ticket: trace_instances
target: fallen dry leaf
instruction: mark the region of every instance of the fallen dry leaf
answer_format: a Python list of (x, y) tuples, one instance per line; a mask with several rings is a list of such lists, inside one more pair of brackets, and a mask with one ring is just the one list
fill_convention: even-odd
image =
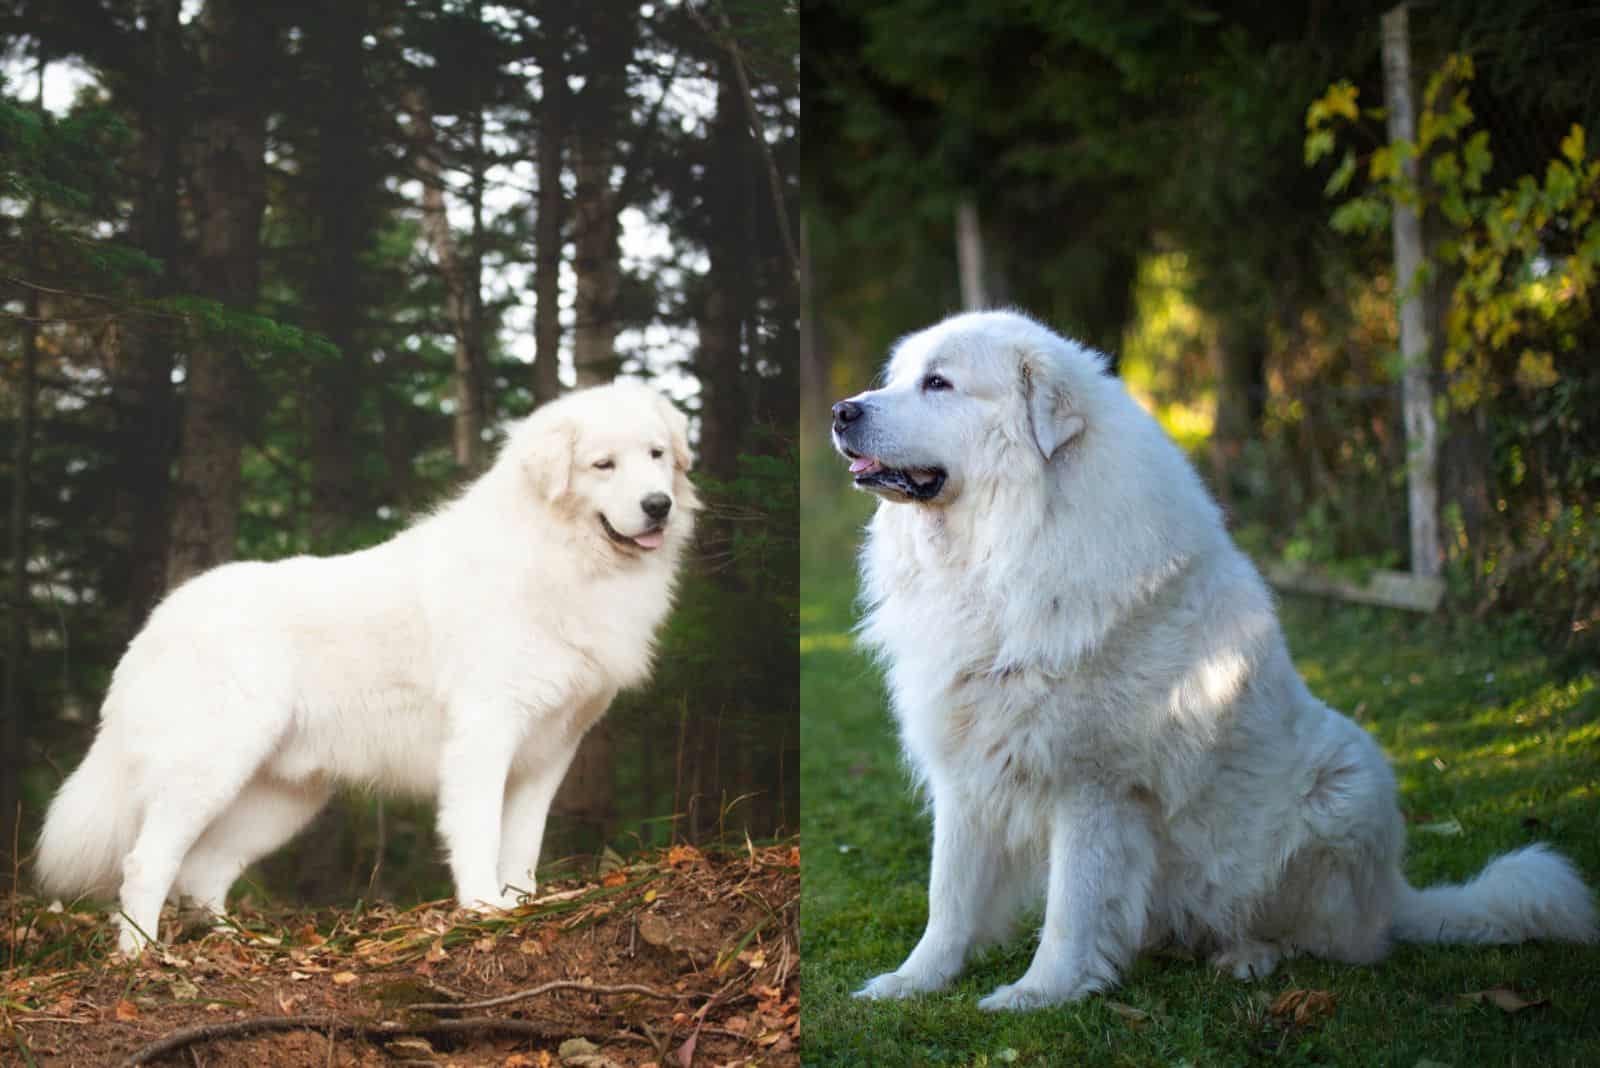
[(694, 864), (703, 861), (704, 857), (695, 847), (684, 844), (671, 846), (668, 852), (667, 860), (669, 865), (674, 867), (685, 864)]
[(602, 879), (602, 886), (609, 888), (625, 885), (628, 881), (626, 872), (620, 869), (612, 871)]
[(444, 948), (442, 937), (434, 940), (427, 952), (425, 956), (425, 960), (430, 963), (436, 963), (447, 959), (448, 955)]
[(125, 1022), (129, 1022), (139, 1018), (139, 1008), (131, 1001), (124, 998), (117, 1002), (114, 1009), (116, 1019)]
[(354, 983), (357, 979), (356, 973), (348, 971), (335, 973), (332, 977), (332, 982), (336, 985), (342, 986)]
[(1148, 1011), (1123, 1003), (1108, 1000), (1103, 1003), (1107, 1008), (1132, 1024), (1139, 1024), (1148, 1020), (1150, 1015)]
[(1332, 1014), (1336, 1006), (1336, 996), (1330, 992), (1317, 990), (1291, 989), (1278, 996), (1272, 1003), (1268, 1011), (1272, 1016), (1289, 1017), (1296, 1026), (1306, 1026)]
[(1526, 1000), (1514, 990), (1504, 985), (1498, 985), (1492, 988), (1460, 995), (1462, 999), (1474, 1003), (1489, 1003), (1509, 1014), (1532, 1008), (1549, 1006), (1550, 1001), (1547, 997), (1534, 1000)]
[[(550, 1063), (548, 1051), (537, 1055), (518, 1052), (510, 1054), (501, 1064), (501, 1068), (546, 1068)], [(539, 1060), (540, 1055), (544, 1058), (543, 1063)]]

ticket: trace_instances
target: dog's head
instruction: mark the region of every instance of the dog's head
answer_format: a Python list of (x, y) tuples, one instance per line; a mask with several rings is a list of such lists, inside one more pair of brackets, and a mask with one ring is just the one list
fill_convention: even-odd
[(849, 462), (856, 486), (891, 501), (941, 505), (953, 503), (968, 486), (1038, 477), (1042, 469), (1061, 460), (1088, 427), (1085, 407), (1074, 400), (1104, 378), (1103, 359), (1022, 315), (1010, 311), (961, 314), (901, 340), (893, 351), (882, 385), (834, 405), (832, 441)]
[(698, 502), (688, 475), (691, 463), (686, 418), (668, 399), (642, 384), (621, 380), (611, 384), (575, 392), (540, 408), (514, 432), (509, 447), (538, 498), (587, 528), (590, 534), (626, 557), (642, 557), (687, 538)]

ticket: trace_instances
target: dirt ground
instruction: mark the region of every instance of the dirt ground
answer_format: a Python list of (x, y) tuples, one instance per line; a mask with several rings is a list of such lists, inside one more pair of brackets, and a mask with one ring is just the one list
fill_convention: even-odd
[(170, 909), (162, 931), (169, 942), (131, 963), (108, 954), (109, 924), (104, 914), (56, 910), (23, 898), (0, 902), (5, 927), (0, 953), (0, 1064), (48, 1068), (97, 1068), (122, 1064), (310, 1068), (410, 1065), (511, 1068), (675, 1068), (799, 1065), (798, 937), (799, 847), (787, 844), (721, 854), (679, 846), (620, 867), (593, 881), (553, 884), (516, 912), (487, 918), (449, 911), (450, 902), (349, 913), (241, 912), (233, 929), (183, 932)]

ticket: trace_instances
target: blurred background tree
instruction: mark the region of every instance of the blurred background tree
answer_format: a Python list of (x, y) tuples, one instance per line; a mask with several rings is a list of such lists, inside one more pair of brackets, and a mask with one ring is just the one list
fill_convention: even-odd
[[(485, 465), (506, 423), (561, 390), (623, 374), (652, 381), (691, 413), (707, 513), (651, 687), (622, 697), (589, 742), (556, 804), (547, 857), (726, 833), (774, 834), (796, 825), (797, 278), (783, 235), (798, 207), (798, 23), (793, 5), (447, 0), (258, 4), (242, 0), (84, 0), (66, 5), (0, 1), (0, 344), (5, 354), (6, 682), (0, 800), (7, 854), (20, 801), (23, 852), (53, 790), (89, 743), (103, 689), (123, 647), (170, 584), (223, 560), (348, 551), (385, 538)], [(448, 890), (426, 807), (351, 795), (254, 876), (265, 891), (321, 901), (372, 892), (415, 898)]]
[[(1384, 134), (1380, 20), (1391, 4), (1218, 7), (1172, 2), (1132, 7), (1012, 0), (976, 6), (897, 0), (862, 5), (810, 0), (802, 6), (807, 148), (802, 186), (813, 322), (802, 378), (807, 490), (843, 480), (821, 456), (829, 402), (866, 386), (895, 338), (962, 307), (957, 248), (961, 214), (977, 215), (988, 303), (1017, 306), (1109, 353), (1127, 383), (1201, 461), (1242, 542), (1260, 557), (1351, 570), (1407, 566), (1406, 445), (1400, 402), (1396, 297), (1420, 284), (1436, 327), (1428, 354), (1439, 399), (1441, 515), (1452, 609), (1520, 616), (1573, 655), (1596, 650), (1600, 618), (1600, 377), (1591, 290), (1600, 242), (1593, 155), (1581, 134), (1600, 118), (1600, 72), (1580, 58), (1600, 40), (1600, 11), (1581, 3), (1419, 5), (1410, 10), (1412, 65), (1419, 83), (1436, 83), (1420, 123), (1434, 132), (1468, 89), (1470, 118), (1423, 161), (1427, 261), (1421, 278), (1395, 281), (1385, 203), (1397, 190), (1372, 159), (1399, 152)], [(1307, 141), (1308, 111), (1341, 82), (1360, 98), (1328, 159), (1314, 159)], [(1467, 142), (1488, 161), (1472, 190), (1462, 187)], [(1475, 76), (1466, 84), (1455, 57), (1471, 57)]]

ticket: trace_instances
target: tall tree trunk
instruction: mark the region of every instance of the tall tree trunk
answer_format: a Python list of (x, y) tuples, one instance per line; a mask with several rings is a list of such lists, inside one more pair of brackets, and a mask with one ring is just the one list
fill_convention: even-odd
[(538, 58), (540, 65), (541, 100), (539, 106), (536, 220), (535, 225), (535, 334), (536, 354), (532, 370), (534, 399), (539, 405), (553, 399), (560, 393), (559, 356), (561, 333), (559, 298), (566, 204), (562, 181), (567, 133), (566, 114), (570, 104), (567, 88), (566, 39), (566, 3), (556, 0), (542, 5)]
[[(621, 4), (593, 4), (574, 8), (575, 23), (585, 42), (584, 87), (572, 102), (571, 143), (575, 181), (573, 208), (576, 275), (574, 354), (576, 381), (579, 388), (611, 380), (619, 367), (616, 354), (621, 276), (618, 214), (622, 206), (611, 175), (618, 162), (616, 147), (628, 115), (627, 71), (638, 33), (638, 11)], [(592, 823), (608, 818), (614, 807), (614, 739), (604, 721), (585, 736), (555, 800), (561, 811), (582, 815)]]
[[(260, 227), (266, 199), (265, 134), (266, 107), (263, 92), (278, 45), (272, 7), (247, 0), (209, 0), (202, 17), (204, 89), (196, 133), (193, 193), (197, 213), (196, 292), (239, 312), (252, 309), (257, 298), (260, 274)], [(205, 335), (196, 339), (189, 360), (168, 574), (170, 586), (234, 556), (240, 501), (240, 461), (244, 440), (242, 404), (246, 366), (238, 341)]]
[(744, 105), (731, 61), (724, 59), (718, 64), (717, 111), (711, 127), (705, 200), (707, 215), (709, 270), (698, 319), (699, 347), (696, 369), (701, 388), (700, 469), (717, 480), (729, 480), (736, 475), (740, 433), (747, 420), (742, 363), (743, 294), (749, 272), (742, 251), (748, 194), (752, 176)]
[[(116, 406), (121, 473), (114, 525), (128, 531), (129, 541), (114, 597), (123, 606), (121, 624), (124, 638), (131, 638), (165, 591), (172, 487), (171, 466), (177, 443), (177, 408), (172, 376), (175, 359), (171, 329), (164, 321), (130, 321), (124, 328), (119, 352), (110, 369)], [(129, 230), (133, 243), (162, 265), (145, 286), (145, 295), (157, 300), (178, 291), (180, 149), (188, 72), (182, 52), (179, 0), (150, 0), (144, 13), (156, 75), (138, 110), (135, 158), (138, 177)]]
[[(29, 496), (38, 383), (37, 366), (40, 308), (39, 289), (28, 287), (24, 300), (24, 320), (19, 337), (20, 355), (17, 388), (16, 434), (13, 451), (13, 480), (8, 521), (10, 549), (10, 624), (6, 648), (3, 719), (0, 723), (0, 857), (6, 861), (5, 870), (11, 870), (13, 838), (21, 800), (20, 779), (25, 763), (23, 748), (27, 735), (29, 688), (25, 682), (30, 651), (31, 594), (29, 572), (31, 510)], [(40, 261), (41, 210), (37, 196), (29, 207), (25, 223), (26, 267), (29, 282), (37, 280)], [(41, 61), (41, 99), (43, 77)]]
[(963, 309), (969, 311), (983, 310), (989, 306), (985, 277), (984, 241), (976, 201), (970, 193), (964, 193), (958, 202), (956, 216), (956, 229), (958, 260)]
[[(475, 466), (481, 454), (485, 373), (482, 366), (482, 306), (477, 263), (471, 247), (463, 254), (448, 218), (442, 151), (426, 98), (415, 92), (410, 99), (414, 158), (423, 189), (423, 229), (445, 288), (446, 310), (455, 343), (455, 410), (452, 417), (454, 454), (457, 465), (467, 470)], [(481, 160), (474, 162), (474, 188), (481, 197)], [(481, 226), (481, 204), (474, 206), (475, 226)], [(475, 234), (469, 238), (474, 244), (481, 239)]]
[(638, 13), (625, 5), (593, 4), (579, 9), (578, 24), (586, 43), (585, 84), (575, 101), (572, 143), (575, 190), (573, 209), (575, 227), (576, 313), (574, 359), (577, 383), (580, 387), (610, 381), (619, 367), (614, 345), (619, 331), (621, 279), (619, 212), (623, 206), (612, 179), (628, 113), (627, 70), (638, 34)]
[(357, 338), (362, 312), (359, 278), (361, 253), (367, 238), (367, 203), (377, 184), (363, 146), (368, 142), (364, 110), (367, 85), (361, 39), (366, 30), (362, 5), (337, 3), (321, 8), (309, 31), (308, 48), (316, 58), (316, 77), (325, 90), (324, 104), (318, 112), (315, 212), (320, 236), (318, 268), (312, 299), (313, 323), (338, 352), (318, 359), (312, 369), (313, 390), (307, 399), (310, 436), (309, 536), (313, 548), (322, 551), (349, 547), (341, 543), (360, 497), (352, 414), (359, 402), (361, 369)]
[(1253, 316), (1242, 316), (1224, 323), (1222, 334), (1213, 348), (1213, 359), (1217, 381), (1216, 412), (1211, 444), (1211, 456), (1215, 474), (1215, 489), (1226, 508), (1232, 508), (1234, 487), (1232, 476), (1246, 443), (1258, 433), (1265, 404), (1267, 343), (1265, 323)]
[(472, 134), (468, 194), (471, 221), (466, 252), (464, 257), (466, 316), (466, 346), (457, 352), (456, 385), (458, 411), (471, 413), (457, 418), (457, 462), (469, 470), (477, 467), (484, 451), (483, 430), (492, 420), (488, 362), (488, 334), (482, 288), (482, 268), (485, 241), (484, 208), (487, 162), (484, 105), (481, 99), (475, 101), (469, 123)]

